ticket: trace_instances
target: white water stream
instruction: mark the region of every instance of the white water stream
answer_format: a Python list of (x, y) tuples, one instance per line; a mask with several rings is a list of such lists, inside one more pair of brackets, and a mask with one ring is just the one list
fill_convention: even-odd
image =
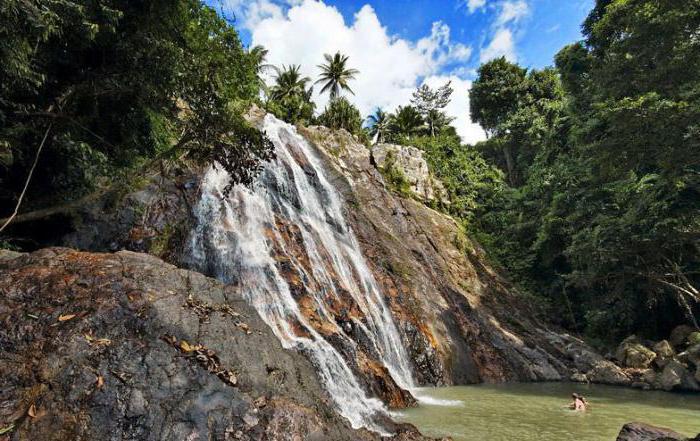
[[(381, 432), (386, 431), (374, 422), (376, 414), (386, 410), (380, 400), (367, 396), (343, 356), (310, 324), (285, 277), (283, 266), (299, 275), (305, 291), (313, 299), (312, 308), (323, 324), (333, 327), (334, 338), (341, 338), (343, 347), (356, 348), (358, 344), (352, 339), (350, 330), (357, 329), (368, 339), (371, 350), (386, 367), (397, 384), (408, 391), (414, 388), (411, 365), (390, 312), (357, 242), (344, 217), (341, 197), (330, 183), (316, 154), (295, 128), (268, 115), (263, 128), (276, 147), (277, 159), (266, 166), (256, 187), (251, 190), (237, 185), (225, 199), (222, 193), (228, 179), (223, 171), (210, 169), (204, 178), (201, 199), (196, 208), (197, 224), (192, 234), (190, 253), (196, 266), (214, 273), (221, 280), (241, 286), (248, 300), (257, 310), (286, 348), (295, 348), (309, 355), (324, 385), (341, 413), (355, 428), (364, 427)], [(331, 306), (350, 296), (361, 312), (361, 318), (348, 316), (350, 329), (337, 325)]]

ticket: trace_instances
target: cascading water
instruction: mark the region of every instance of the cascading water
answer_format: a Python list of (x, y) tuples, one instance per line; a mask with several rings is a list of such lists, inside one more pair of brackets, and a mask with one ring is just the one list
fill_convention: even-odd
[[(355, 428), (364, 427), (383, 432), (382, 428), (374, 422), (376, 414), (385, 410), (381, 401), (367, 397), (348, 364), (336, 347), (340, 345), (355, 351), (358, 344), (351, 336), (351, 330), (356, 329), (355, 335), (362, 335), (363, 344), (382, 362), (398, 385), (409, 390), (413, 388), (411, 365), (390, 312), (363, 256), (356, 238), (345, 221), (340, 195), (325, 176), (320, 160), (295, 128), (268, 115), (263, 128), (276, 147), (277, 159), (266, 166), (256, 187), (252, 189), (236, 186), (226, 198), (223, 193), (228, 179), (224, 172), (211, 168), (204, 177), (201, 199), (196, 208), (197, 224), (191, 236), (190, 253), (194, 265), (215, 275), (225, 282), (237, 284), (286, 348), (296, 348), (308, 354), (316, 367), (323, 383), (339, 410)], [(338, 304), (349, 305), (352, 312), (342, 311), (344, 323), (338, 321)], [(289, 274), (296, 274), (299, 283), (290, 285)], [(330, 334), (334, 340), (336, 348), (326, 340)]]

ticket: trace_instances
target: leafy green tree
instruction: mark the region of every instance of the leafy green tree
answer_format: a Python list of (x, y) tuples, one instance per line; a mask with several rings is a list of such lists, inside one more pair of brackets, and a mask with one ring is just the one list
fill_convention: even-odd
[(485, 156), (504, 171), (511, 186), (519, 186), (523, 184), (529, 167), (541, 146), (553, 135), (554, 125), (564, 109), (563, 98), (563, 91), (557, 72), (551, 69), (527, 71), (503, 59), (497, 59), (483, 65), (471, 93), (471, 111), (492, 136), (479, 146)]
[(497, 134), (501, 126), (519, 106), (521, 100), (527, 88), (526, 81), (527, 70), (506, 60), (504, 56), (488, 62), (480, 66), (477, 72), (477, 77), (470, 90), (470, 111), (472, 119), (483, 127), (490, 136)]
[(317, 119), (318, 123), (329, 128), (336, 129), (344, 129), (353, 134), (358, 135), (362, 135), (362, 119), (359, 110), (345, 98), (341, 97), (330, 102), (324, 111)]
[(444, 108), (451, 102), (451, 96), (454, 91), (451, 86), (451, 80), (447, 83), (435, 90), (424, 84), (413, 93), (413, 97), (411, 101), (411, 105), (416, 108), (421, 115), (427, 126), (430, 136), (435, 136), (437, 132), (446, 127), (455, 119), (447, 116), (444, 112)]
[(181, 1), (126, 2), (74, 0), (7, 0), (0, 9), (0, 144), (5, 164), (0, 170), (2, 215), (15, 206), (37, 154), (38, 146), (43, 146), (27, 192), (27, 208), (37, 208), (78, 197), (99, 182), (130, 174), (133, 167), (151, 160), (184, 156), (204, 162), (217, 162), (229, 172), (235, 182), (251, 183), (261, 161), (271, 158), (272, 147), (268, 140), (245, 122), (241, 114), (258, 94), (254, 62), (242, 47), (236, 32), (211, 9), (194, 0)]
[[(700, 51), (694, 34), (700, 23), (700, 3), (669, 0), (599, 0), (584, 24), (585, 41), (565, 47), (556, 57), (557, 71), (530, 71), (500, 63), (485, 70), (488, 74), (476, 81), (472, 111), (492, 135), (479, 149), (490, 162), (505, 170), (511, 185), (478, 221), (491, 252), (509, 269), (521, 285), (542, 298), (551, 314), (563, 325), (611, 343), (633, 332), (656, 338), (666, 336), (672, 327), (684, 321), (697, 326), (700, 253), (700, 138), (698, 128), (700, 105)], [(503, 147), (510, 149), (512, 168), (505, 164)]]
[(412, 145), (422, 150), (431, 170), (444, 186), (445, 193), (441, 195), (441, 200), (437, 203), (439, 208), (463, 221), (464, 225), (474, 231), (478, 223), (478, 219), (485, 214), (485, 210), (493, 206), (496, 200), (500, 200), (500, 193), (505, 190), (502, 173), (495, 167), (487, 162), (473, 146), (463, 145), (457, 135), (439, 134), (435, 136), (427, 135), (417, 137), (410, 141)]
[(342, 91), (347, 91), (354, 95), (354, 93), (348, 83), (355, 78), (359, 71), (355, 69), (347, 67), (349, 57), (338, 52), (334, 55), (326, 54), (324, 56), (326, 63), (318, 66), (322, 72), (315, 84), (324, 84), (320, 92), (322, 94), (328, 92), (330, 93), (330, 100), (332, 101), (339, 97)]

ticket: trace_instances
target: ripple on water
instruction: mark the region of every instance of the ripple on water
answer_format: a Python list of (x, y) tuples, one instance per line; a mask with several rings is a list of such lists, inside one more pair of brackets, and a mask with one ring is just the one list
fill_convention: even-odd
[[(613, 441), (624, 423), (638, 421), (669, 428), (688, 435), (700, 434), (700, 394), (680, 394), (596, 385), (585, 385), (561, 383), (538, 383), (532, 384), (487, 385), (440, 388), (423, 388), (418, 391), (420, 405), (416, 408), (405, 410), (396, 415), (398, 419), (415, 424), (425, 435), (440, 436), (452, 436), (455, 441), (491, 440), (550, 441), (572, 440), (581, 441)], [(589, 411), (584, 413), (570, 411), (566, 406), (573, 391), (585, 395), (591, 404)]]

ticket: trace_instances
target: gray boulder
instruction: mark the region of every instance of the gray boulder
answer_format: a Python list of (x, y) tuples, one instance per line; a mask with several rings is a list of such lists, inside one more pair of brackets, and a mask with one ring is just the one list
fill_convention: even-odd
[(690, 334), (696, 330), (692, 327), (687, 325), (679, 325), (673, 329), (671, 333), (669, 338), (669, 342), (674, 348), (678, 348), (686, 344), (687, 339)]
[[(96, 441), (121, 440), (173, 441), (214, 439), (277, 440), (380, 440), (379, 434), (352, 429), (348, 421), (336, 414), (332, 401), (319, 382), (313, 365), (301, 353), (284, 349), (275, 336), (237, 289), (193, 272), (182, 270), (151, 256), (129, 252), (110, 254), (83, 253), (64, 248), (52, 248), (25, 255), (0, 252), (0, 345), (0, 428), (12, 427), (11, 439), (54, 441), (83, 439)], [(414, 429), (383, 419), (380, 423), (403, 439), (421, 439)]]
[(687, 441), (686, 437), (670, 429), (657, 427), (643, 423), (635, 422), (631, 423), (625, 424), (618, 435), (617, 441)]
[(680, 389), (694, 391), (700, 390), (698, 383), (685, 366), (676, 360), (671, 360), (666, 366), (662, 372), (657, 378), (657, 386), (662, 389), (668, 391), (675, 389)]
[(603, 360), (595, 364), (595, 366), (586, 375), (591, 382), (596, 383), (614, 385), (631, 385), (631, 380), (619, 366), (607, 360)]
[(640, 342), (636, 336), (630, 336), (621, 343), (616, 352), (615, 357), (623, 366), (638, 369), (647, 369), (657, 357), (656, 353), (645, 346)]
[(671, 345), (667, 340), (663, 340), (653, 345), (653, 350), (656, 354), (656, 358), (654, 362), (659, 368), (663, 368), (675, 355), (675, 351)]

